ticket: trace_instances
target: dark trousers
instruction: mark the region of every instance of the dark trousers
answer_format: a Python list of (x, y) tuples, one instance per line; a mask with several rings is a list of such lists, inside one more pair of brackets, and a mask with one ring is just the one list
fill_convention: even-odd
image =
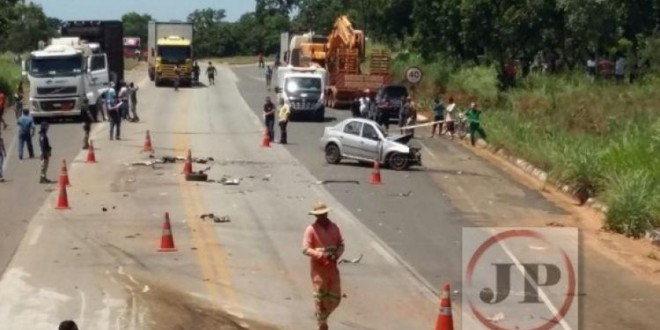
[(208, 75), (209, 84), (211, 85), (215, 85), (215, 82), (214, 75)]
[(383, 110), (377, 110), (377, 120), (379, 124), (380, 125), (384, 127), (385, 127), (386, 130), (389, 130), (390, 122), (390, 118), (389, 113)]
[(18, 145), (18, 151), (19, 159), (23, 159), (23, 154), (24, 146), (27, 144), (28, 153), (30, 158), (34, 158), (34, 150), (32, 140), (32, 136), (29, 134), (19, 134)]
[[(432, 136), (434, 136), (437, 128), (438, 134), (439, 135), (441, 135), (442, 134), (443, 126), (444, 123), (437, 123), (432, 125)], [(439, 121), (443, 120), (443, 117), (441, 116), (435, 116), (434, 119), (434, 121)]]
[(280, 132), (280, 143), (285, 144), (287, 144), (287, 129), (288, 121), (281, 121), (279, 122)]
[(274, 132), (275, 118), (273, 117), (266, 117), (265, 122), (266, 127), (268, 131), (268, 135), (271, 143), (272, 141), (273, 143), (275, 135)]
[(83, 149), (88, 149), (89, 147), (89, 140), (91, 128), (91, 122), (85, 122), (83, 125), (84, 134), (83, 143)]
[[(120, 116), (119, 110), (113, 110), (108, 113), (110, 120), (110, 139), (113, 139), (113, 136), (118, 139), (120, 138), (121, 114)], [(114, 136), (113, 132), (115, 132)]]
[(43, 155), (41, 159), (41, 164), (40, 177), (43, 181), (44, 180), (47, 178), (47, 172), (49, 164), (50, 156), (51, 155)]
[(470, 123), (469, 127), (471, 143), (473, 147), (476, 143), (476, 133), (478, 133), (482, 139), (486, 140), (487, 137), (485, 132), (479, 123)]

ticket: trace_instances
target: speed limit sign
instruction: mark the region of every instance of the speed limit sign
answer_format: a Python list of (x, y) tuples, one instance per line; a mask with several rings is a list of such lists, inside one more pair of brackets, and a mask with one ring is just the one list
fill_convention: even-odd
[(418, 83), (422, 80), (423, 74), (421, 70), (417, 67), (410, 67), (406, 72), (406, 79), (409, 83), (413, 84), (417, 84)]

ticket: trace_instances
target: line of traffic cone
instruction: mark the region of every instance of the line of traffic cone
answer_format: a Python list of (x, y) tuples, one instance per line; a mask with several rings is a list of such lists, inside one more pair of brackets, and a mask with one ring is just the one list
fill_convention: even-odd
[(95, 156), (95, 152), (93, 142), (94, 141), (90, 140), (89, 143), (88, 153), (86, 162), (89, 163), (96, 163), (97, 161)]
[(161, 252), (174, 252), (178, 250), (175, 247), (173, 235), (172, 231), (168, 212), (165, 212), (164, 219), (162, 231), (161, 242), (160, 247), (158, 251)]
[(266, 148), (270, 148), (270, 137), (269, 130), (270, 129), (266, 128), (264, 135), (262, 139), (262, 147)]
[(145, 140), (143, 148), (143, 152), (148, 152), (153, 153), (154, 151), (152, 144), (152, 142), (149, 129), (146, 132)]
[(440, 302), (439, 311), (436, 323), (435, 330), (454, 330), (451, 302), (450, 295), (450, 285), (445, 283), (442, 293)]
[(378, 185), (382, 184), (382, 180), (380, 170), (380, 165), (378, 161), (376, 161), (378, 160), (374, 161), (373, 172), (372, 170), (371, 180), (370, 180), (372, 185)]
[(59, 194), (57, 203), (55, 208), (59, 210), (63, 210), (70, 209), (67, 193), (66, 185), (64, 185), (60, 184)]
[(188, 153), (184, 164), (183, 170), (183, 174), (186, 175), (191, 174), (193, 170), (192, 167), (192, 160), (191, 151), (192, 150), (188, 149)]
[(59, 178), (59, 185), (62, 186), (70, 186), (70, 181), (68, 176), (68, 172), (65, 159), (62, 162), (61, 172)]

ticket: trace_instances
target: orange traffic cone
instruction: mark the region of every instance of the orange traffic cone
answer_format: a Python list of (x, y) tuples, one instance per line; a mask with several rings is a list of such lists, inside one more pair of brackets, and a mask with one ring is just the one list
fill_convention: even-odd
[(66, 186), (67, 185), (61, 185), (60, 183), (60, 188), (58, 200), (56, 207), (59, 210), (70, 209), (68, 201)]
[(64, 185), (65, 186), (70, 186), (70, 182), (69, 180), (67, 168), (65, 159), (64, 161), (63, 159), (62, 164), (61, 173), (59, 178), (59, 182), (60, 186)]
[(192, 173), (192, 162), (191, 151), (189, 148), (186, 160), (184, 164), (183, 170), (183, 174), (187, 175)]
[(150, 132), (151, 131), (147, 130), (144, 144), (143, 148), (143, 152), (153, 152), (152, 142), (151, 139)]
[(381, 176), (380, 171), (380, 165), (378, 161), (374, 161), (373, 171), (371, 177), (371, 184), (374, 185), (378, 185), (382, 184)]
[(440, 303), (440, 307), (438, 317), (436, 323), (435, 330), (454, 330), (451, 304), (450, 293), (450, 288), (449, 284), (445, 284), (443, 290), (441, 297)]
[(164, 220), (163, 224), (161, 242), (159, 252), (173, 252), (178, 250), (175, 248), (173, 236), (170, 223), (169, 214), (167, 211), (164, 216)]
[(93, 142), (91, 139), (89, 142), (89, 146), (87, 158), (87, 163), (96, 163), (97, 161), (96, 162), (94, 147)]
[(270, 138), (269, 131), (270, 130), (266, 129), (262, 140), (262, 147), (266, 148), (270, 148)]

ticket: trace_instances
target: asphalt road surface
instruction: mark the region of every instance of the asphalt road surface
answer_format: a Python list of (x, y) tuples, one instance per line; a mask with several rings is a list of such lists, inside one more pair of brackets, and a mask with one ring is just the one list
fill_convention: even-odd
[[(452, 283), (456, 328), (479, 329), (474, 320), (462, 318), (460, 308), (462, 229), (468, 227), (544, 226), (548, 221), (562, 221), (571, 217), (544, 199), (538, 191), (515, 182), (508, 174), (484, 161), (453, 141), (422, 139), (424, 166), (407, 171), (382, 170), (383, 186), (369, 185), (370, 167), (348, 162), (335, 166), (326, 165), (318, 143), (323, 128), (347, 117), (348, 112), (328, 109), (326, 123), (292, 122), (289, 131), (289, 144), (262, 148), (261, 104), (268, 93), (262, 76), (254, 65), (234, 68), (220, 67), (216, 85), (181, 89), (155, 88), (141, 66), (130, 74), (139, 87), (141, 123), (124, 123), (121, 141), (109, 141), (107, 123), (94, 126), (98, 164), (85, 164), (86, 153), (80, 151), (81, 124), (52, 125), (51, 138), (56, 149), (50, 177), (57, 178), (61, 158), (68, 159), (72, 186), (67, 190), (71, 210), (53, 210), (58, 193), (38, 184), (38, 160), (16, 161), (15, 151), (9, 158), (6, 183), (0, 185), (1, 229), (0, 258), (7, 265), (0, 283), (0, 329), (52, 329), (64, 318), (74, 318), (83, 329), (238, 329), (247, 324), (253, 329), (309, 329), (315, 326), (307, 259), (300, 253), (302, 233), (311, 220), (307, 212), (317, 200), (325, 201), (331, 208), (331, 217), (341, 228), (347, 244), (346, 259), (364, 256), (359, 263), (341, 264), (344, 299), (330, 319), (331, 329), (431, 329), (437, 316), (438, 288), (446, 282)], [(653, 329), (657, 327), (658, 290), (594, 251), (585, 248), (581, 251), (580, 312), (583, 329)], [(186, 182), (181, 173), (183, 163), (148, 163), (166, 156), (184, 156), (189, 149), (195, 157), (214, 159), (194, 166), (195, 171), (208, 168), (209, 182)], [(177, 251), (158, 252), (166, 211), (170, 220)], [(530, 312), (523, 308), (501, 312), (500, 325)], [(147, 129), (151, 134), (156, 151), (153, 159), (141, 149)], [(356, 180), (360, 184), (340, 183), (317, 184), (322, 180)], [(517, 257), (534, 257), (539, 251), (512, 251)], [(222, 185), (221, 178), (239, 179), (238, 185)], [(216, 222), (203, 214), (229, 218), (230, 222)], [(549, 296), (548, 310), (557, 297)]]

